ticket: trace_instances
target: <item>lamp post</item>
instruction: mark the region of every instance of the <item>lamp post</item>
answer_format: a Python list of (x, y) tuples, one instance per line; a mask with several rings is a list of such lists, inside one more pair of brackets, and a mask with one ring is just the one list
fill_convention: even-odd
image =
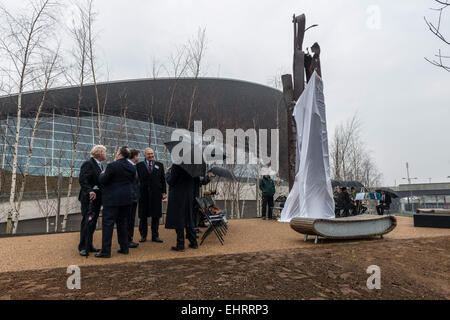
[[(408, 184), (410, 185), (411, 184), (411, 180), (415, 180), (419, 179), (417, 177), (413, 178), (410, 178), (409, 168), (409, 164), (410, 163), (406, 162), (407, 176), (407, 178), (403, 178), (401, 179), (408, 180)], [(410, 207), (411, 203), (410, 204), (411, 189), (410, 191), (410, 196), (408, 196), (408, 207)], [(412, 205), (411, 208), (412, 210)]]

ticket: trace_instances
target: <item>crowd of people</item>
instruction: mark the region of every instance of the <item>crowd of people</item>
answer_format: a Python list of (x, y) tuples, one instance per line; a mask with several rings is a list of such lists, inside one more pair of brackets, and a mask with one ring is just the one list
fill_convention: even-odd
[[(110, 163), (104, 168), (102, 162), (106, 160), (106, 147), (97, 144), (91, 151), (91, 158), (83, 163), (80, 170), (79, 178), (80, 188), (79, 199), (81, 206), (82, 217), (78, 249), (81, 256), (87, 256), (93, 252), (97, 258), (111, 258), (111, 248), (114, 225), (117, 225), (117, 234), (120, 247), (117, 253), (128, 254), (130, 248), (137, 248), (140, 244), (133, 241), (135, 224), (136, 211), (138, 211), (140, 243), (147, 241), (148, 233), (148, 218), (151, 218), (151, 242), (162, 243), (159, 233), (160, 220), (162, 216), (162, 201), (168, 197), (167, 213), (165, 227), (176, 230), (177, 238), (176, 245), (171, 248), (176, 251), (185, 251), (185, 230), (190, 248), (197, 249), (197, 227), (204, 225), (195, 198), (199, 193), (200, 186), (208, 184), (214, 176), (211, 172), (204, 177), (192, 177), (178, 165), (174, 165), (166, 170), (161, 162), (155, 160), (154, 151), (150, 148), (145, 149), (144, 160), (140, 162), (140, 151), (124, 146), (119, 149), (115, 161)], [(93, 237), (101, 208), (102, 208), (102, 249), (93, 247)], [(167, 194), (166, 181), (169, 187), (169, 193)]]
[(335, 212), (336, 218), (343, 217), (354, 216), (360, 213), (364, 213), (367, 209), (367, 207), (364, 207), (360, 201), (355, 200), (356, 194), (355, 188), (353, 187), (349, 189), (346, 187), (336, 187), (334, 190)]
[[(340, 186), (334, 188), (335, 214), (336, 218), (352, 216), (365, 213), (368, 209), (361, 200), (356, 200), (356, 195), (357, 193), (354, 187), (349, 188), (345, 187), (338, 187)], [(384, 215), (385, 210), (389, 210), (392, 201), (391, 197), (388, 193), (381, 189), (379, 203), (376, 208), (378, 215)]]

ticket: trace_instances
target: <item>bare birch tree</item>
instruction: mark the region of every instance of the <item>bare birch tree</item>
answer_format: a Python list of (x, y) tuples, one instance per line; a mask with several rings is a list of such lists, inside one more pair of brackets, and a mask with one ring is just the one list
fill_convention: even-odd
[(187, 130), (190, 130), (193, 121), (193, 117), (195, 112), (194, 105), (198, 88), (198, 78), (201, 74), (203, 69), (203, 65), (202, 64), (204, 56), (206, 52), (207, 46), (206, 30), (204, 27), (203, 29), (199, 28), (196, 37), (188, 41), (186, 48), (189, 57), (188, 62), (188, 67), (191, 74), (194, 79), (194, 84), (191, 95), (189, 109), (187, 125)]
[(49, 140), (45, 140), (44, 149), (44, 160), (43, 164), (44, 172), (44, 199), (37, 199), (36, 202), (40, 212), (45, 219), (45, 223), (46, 233), (50, 233), (50, 217), (56, 214), (56, 199), (50, 199), (49, 195), (48, 180), (48, 169), (47, 146), (48, 148), (47, 141)]
[(98, 144), (102, 144), (102, 114), (97, 83), (96, 67), (95, 62), (96, 64), (95, 48), (94, 50), (95, 43), (94, 26), (96, 13), (93, 9), (93, 0), (87, 0), (87, 5), (85, 8), (85, 13), (87, 16), (87, 31), (88, 35), (87, 37), (88, 51), (88, 56), (94, 88), (96, 100), (97, 112), (98, 141)]
[[(437, 12), (438, 15), (437, 20), (435, 23), (430, 22), (425, 16), (424, 18), (425, 22), (431, 32), (446, 46), (450, 46), (450, 39), (448, 39), (446, 35), (442, 33), (443, 31), (442, 24), (444, 11), (450, 7), (450, 3), (449, 0), (434, 0), (435, 5), (436, 3), (437, 8), (432, 8), (433, 11)], [(440, 48), (434, 58), (430, 59), (429, 58), (425, 58), (428, 62), (449, 72), (450, 72), (450, 65), (448, 61), (450, 58), (450, 56), (446, 56), (442, 54)]]
[(330, 144), (330, 161), (332, 178), (338, 180), (352, 181), (353, 180), (358, 181), (367, 187), (374, 187), (379, 186), (382, 177), (377, 168), (375, 163), (361, 138), (361, 133), (362, 125), (356, 113), (351, 119), (344, 123), (339, 124), (336, 128)]
[(62, 232), (66, 231), (67, 224), (70, 208), (70, 200), (73, 184), (73, 178), (78, 148), (78, 144), (80, 125), (80, 116), (81, 106), (86, 75), (86, 69), (88, 41), (88, 21), (89, 17), (81, 6), (78, 6), (78, 21), (75, 22), (71, 30), (71, 34), (75, 44), (73, 52), (73, 56), (75, 63), (75, 68), (78, 75), (77, 78), (79, 87), (78, 91), (75, 124), (75, 131), (73, 135), (73, 151), (70, 170), (68, 187), (66, 199), (66, 204), (62, 226)]
[[(163, 66), (169, 76), (173, 77), (172, 83), (170, 87), (170, 95), (169, 100), (164, 118), (165, 134), (166, 135), (165, 139), (169, 141), (169, 125), (172, 120), (174, 113), (174, 104), (175, 96), (180, 78), (184, 76), (188, 67), (190, 62), (190, 58), (186, 51), (185, 47), (177, 48), (175, 53), (172, 53), (169, 61), (170, 69), (165, 66)], [(167, 154), (167, 150), (165, 145), (164, 148), (164, 165), (166, 168), (168, 163)]]
[(16, 234), (19, 221), (20, 211), (24, 193), (27, 179), (29, 172), (30, 164), (33, 151), (35, 136), (37, 131), (41, 113), (42, 110), (46, 101), (48, 90), (51, 86), (55, 78), (55, 77), (59, 75), (58, 69), (59, 67), (58, 63), (59, 55), (59, 46), (56, 51), (42, 57), (43, 61), (42, 64), (43, 68), (42, 73), (44, 74), (42, 94), (40, 102), (37, 108), (33, 123), (30, 140), (29, 143), (25, 168), (19, 193), (16, 206), (16, 214), (12, 233)]
[(39, 65), (39, 53), (44, 47), (55, 21), (54, 12), (55, 3), (48, 0), (37, 0), (30, 2), (31, 6), (27, 9), (22, 9), (18, 12), (9, 11), (5, 6), (0, 6), (1, 18), (0, 29), (2, 27), (0, 39), (0, 49), (6, 59), (8, 59), (10, 69), (5, 68), (1, 71), (8, 73), (8, 78), (12, 83), (17, 93), (17, 114), (15, 138), (12, 171), (10, 195), (9, 203), (10, 205), (7, 222), (7, 233), (12, 233), (12, 227), (13, 215), (18, 213), (15, 206), (18, 154), (22, 112), (22, 99), (24, 91), (36, 80), (36, 71)]

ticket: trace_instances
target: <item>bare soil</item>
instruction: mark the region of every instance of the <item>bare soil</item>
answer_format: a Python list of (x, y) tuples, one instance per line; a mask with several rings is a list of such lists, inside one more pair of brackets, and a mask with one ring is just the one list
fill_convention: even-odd
[[(81, 290), (69, 290), (66, 286), (68, 275), (65, 268), (0, 273), (0, 299), (201, 299), (286, 299), (290, 300), (307, 299), (450, 299), (450, 236), (428, 238), (372, 241), (325, 242), (319, 245), (300, 248), (182, 258), (174, 258), (144, 262), (133, 262), (87, 266), (81, 267)], [(381, 267), (381, 290), (369, 290), (366, 286), (368, 275), (365, 270), (372, 264)]]

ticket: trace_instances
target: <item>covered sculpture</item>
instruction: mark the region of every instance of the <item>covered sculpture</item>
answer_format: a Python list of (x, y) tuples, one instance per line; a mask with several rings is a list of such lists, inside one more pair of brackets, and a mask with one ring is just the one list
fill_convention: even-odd
[(288, 197), (281, 215), (280, 222), (290, 222), (292, 218), (334, 218), (334, 203), (331, 184), (325, 107), (322, 79), (315, 71), (299, 99), (296, 105), (293, 113), (297, 126), (297, 168), (294, 185)]

